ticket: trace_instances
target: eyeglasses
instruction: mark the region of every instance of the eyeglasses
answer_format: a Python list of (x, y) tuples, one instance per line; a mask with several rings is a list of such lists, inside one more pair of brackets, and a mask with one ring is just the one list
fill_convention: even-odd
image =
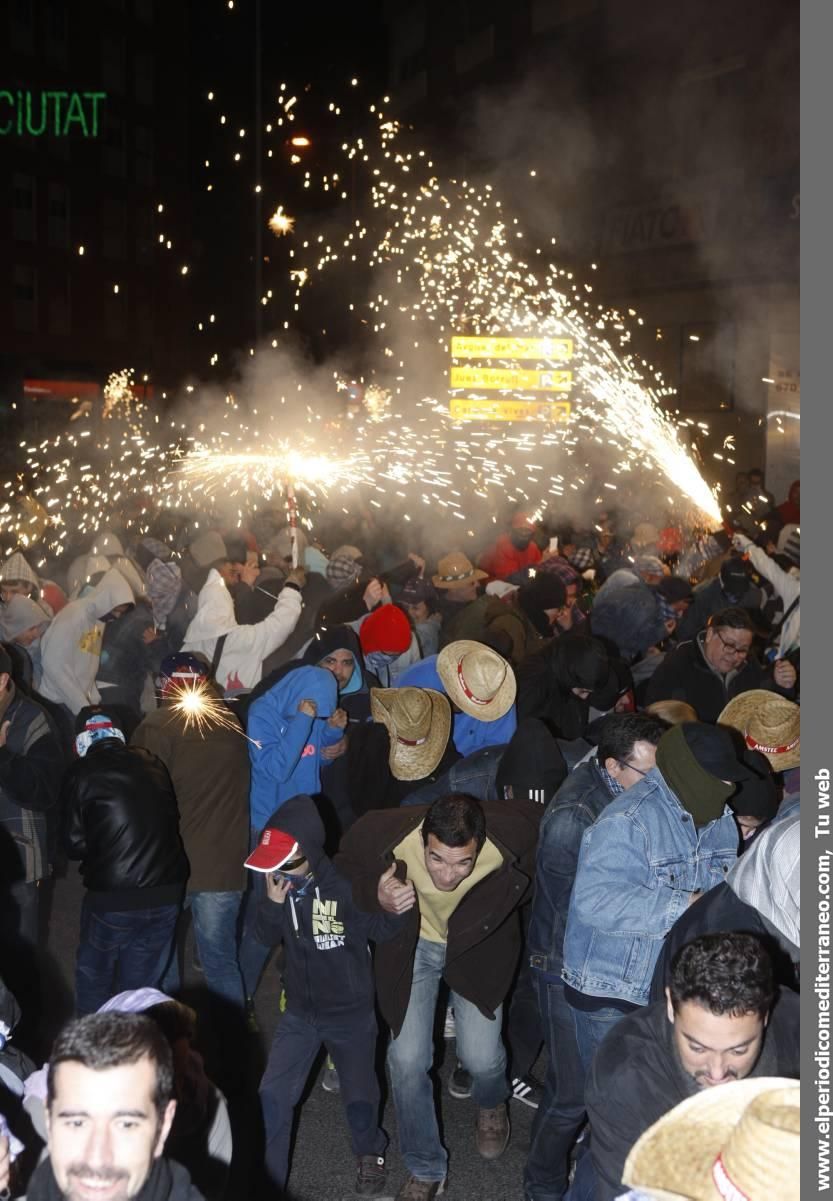
[(731, 653), (739, 658), (748, 658), (750, 647), (740, 647), (731, 642), (728, 642), (722, 635), (719, 630), (715, 628), (714, 633), (720, 641), (727, 653)]
[(636, 767), (633, 764), (616, 758), (616, 762), (623, 768), (628, 768), (644, 778), (649, 773)]

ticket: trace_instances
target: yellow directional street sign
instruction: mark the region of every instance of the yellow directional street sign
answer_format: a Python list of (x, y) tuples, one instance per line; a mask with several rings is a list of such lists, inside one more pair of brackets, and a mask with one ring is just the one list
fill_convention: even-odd
[(451, 340), (451, 354), (453, 358), (475, 359), (484, 358), (490, 359), (567, 361), (571, 359), (573, 354), (573, 339), (567, 338), (488, 336), (453, 336)]
[(531, 370), (519, 368), (451, 367), (449, 387), (453, 390), (460, 389), (491, 389), (528, 391), (569, 391), (572, 383), (572, 372), (564, 370)]
[(519, 421), (540, 419), (552, 422), (569, 422), (571, 413), (571, 404), (567, 401), (557, 401), (551, 402), (508, 399), (498, 399), (451, 397), (449, 410), (451, 418), (457, 420), (475, 420), (484, 422), (503, 421)]

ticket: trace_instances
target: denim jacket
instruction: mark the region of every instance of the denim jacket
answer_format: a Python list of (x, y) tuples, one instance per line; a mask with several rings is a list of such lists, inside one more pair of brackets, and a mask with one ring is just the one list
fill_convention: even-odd
[(707, 890), (723, 880), (737, 857), (738, 833), (728, 805), (720, 818), (698, 829), (656, 767), (642, 780), (612, 802), (583, 836), (565, 935), (562, 980), (576, 990), (590, 996), (616, 998), (640, 1005), (648, 1004), (653, 970), (667, 932), (689, 904), (693, 892)]
[(541, 820), (536, 865), (535, 889), (527, 941), (530, 967), (560, 982), (563, 959), (563, 945), (569, 905), (583, 835), (612, 800), (612, 795), (601, 774), (595, 756), (575, 767), (548, 805)]

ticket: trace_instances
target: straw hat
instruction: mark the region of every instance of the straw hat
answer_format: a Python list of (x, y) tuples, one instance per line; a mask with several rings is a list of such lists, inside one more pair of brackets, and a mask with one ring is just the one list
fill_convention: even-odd
[(437, 566), (437, 573), (431, 578), (435, 587), (444, 590), (452, 590), (486, 578), (488, 573), (476, 568), (464, 553), (458, 551), (454, 551), (439, 560)]
[(447, 745), (451, 726), (451, 710), (447, 698), (435, 690), (406, 686), (392, 689), (371, 688), (371, 712), (374, 721), (385, 725), (390, 735), (389, 765), (394, 778), (401, 780), (420, 780), (429, 775), (441, 761)]
[(464, 713), (485, 722), (492, 722), (505, 715), (514, 703), (516, 695), (516, 682), (512, 668), (497, 652), (476, 641), (461, 640), (450, 643), (438, 653), (436, 668), (449, 699)]
[(728, 703), (718, 718), (718, 723), (729, 726), (740, 732), (748, 748), (763, 753), (768, 760), (773, 771), (782, 772), (798, 766), (800, 762), (800, 706), (768, 690), (754, 689), (740, 694)]
[(651, 1198), (678, 1201), (800, 1201), (800, 1088), (797, 1081), (785, 1078), (761, 1076), (705, 1089), (679, 1104), (646, 1131), (630, 1151), (623, 1172), (623, 1181)]

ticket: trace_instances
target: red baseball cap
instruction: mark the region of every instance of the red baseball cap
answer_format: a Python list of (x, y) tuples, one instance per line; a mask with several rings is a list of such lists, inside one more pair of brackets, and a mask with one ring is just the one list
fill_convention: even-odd
[(303, 855), (297, 842), (292, 836), (278, 829), (266, 827), (262, 834), (258, 845), (245, 861), (244, 866), (263, 873), (277, 870), (285, 864)]

